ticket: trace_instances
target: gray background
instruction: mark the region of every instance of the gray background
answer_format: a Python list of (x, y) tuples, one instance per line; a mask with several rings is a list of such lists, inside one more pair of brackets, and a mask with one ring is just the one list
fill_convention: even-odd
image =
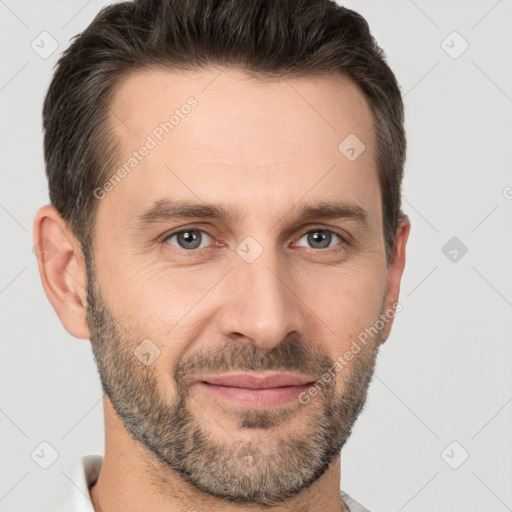
[[(452, 1), (401, 0), (385, 1), (370, 0), (344, 3), (363, 14), (386, 53), (405, 95), (409, 148), (404, 187), (404, 209), (413, 222), (401, 295), (403, 309), (397, 316), (392, 334), (382, 349), (367, 404), (342, 454), (342, 488), (374, 512), (427, 511), (512, 511), (512, 332), (512, 170), (512, 0)], [(30, 1), (0, 0), (1, 73), (0, 78), (1, 125), (0, 150), (1, 166), (0, 213), (2, 244), (0, 267), (1, 354), (0, 361), (0, 511), (43, 511), (67, 488), (75, 461), (84, 454), (104, 452), (101, 389), (89, 342), (73, 338), (63, 329), (42, 288), (32, 247), (32, 220), (37, 207), (48, 202), (42, 151), (41, 107), (55, 61), (72, 36), (83, 30), (106, 1)], [(30, 455), (45, 440), (58, 452), (58, 457), (48, 469), (42, 469)], [(57, 51), (43, 59), (31, 46), (33, 40), (42, 47), (40, 34), (46, 30), (58, 44)], [(52, 49), (48, 38), (44, 48)]]

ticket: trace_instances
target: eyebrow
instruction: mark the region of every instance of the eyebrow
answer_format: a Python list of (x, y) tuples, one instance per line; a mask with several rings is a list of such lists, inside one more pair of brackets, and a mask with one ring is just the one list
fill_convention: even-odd
[[(192, 219), (208, 219), (229, 222), (237, 222), (243, 217), (242, 212), (239, 208), (228, 208), (220, 204), (197, 203), (179, 200), (161, 199), (156, 202), (139, 214), (131, 226), (135, 229), (146, 229), (154, 225), (168, 221)], [(296, 205), (290, 209), (291, 213), (284, 216), (291, 216), (296, 220), (300, 221), (324, 218), (329, 219), (346, 219), (355, 221), (367, 229), (369, 225), (368, 213), (358, 205), (339, 201), (334, 202), (322, 202), (314, 204), (306, 204)]]

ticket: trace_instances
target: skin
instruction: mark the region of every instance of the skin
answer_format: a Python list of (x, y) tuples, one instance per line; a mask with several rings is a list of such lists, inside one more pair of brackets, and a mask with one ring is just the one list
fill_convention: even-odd
[[(270, 81), (250, 79), (240, 71), (212, 69), (176, 73), (162, 68), (135, 72), (119, 84), (111, 106), (113, 127), (121, 143), (120, 166), (172, 112), (193, 95), (199, 103), (135, 168), (98, 203), (93, 266), (88, 268), (76, 237), (52, 205), (39, 208), (34, 220), (34, 241), (49, 238), (58, 249), (51, 258), (37, 260), (44, 289), (65, 329), (76, 338), (90, 339), (104, 388), (105, 457), (98, 480), (90, 492), (95, 511), (246, 510), (331, 512), (347, 510), (340, 498), (341, 449), (364, 403), (379, 349), (390, 333), (392, 317), (305, 406), (295, 401), (277, 408), (236, 407), (195, 384), (205, 372), (228, 372), (250, 366), (259, 371), (281, 369), (299, 373), (306, 369), (318, 379), (348, 350), (355, 339), (398, 302), (410, 224), (406, 217), (399, 222), (390, 265), (386, 266), (381, 197), (375, 164), (375, 143), (372, 114), (362, 94), (352, 82), (338, 75)], [(135, 227), (137, 216), (155, 201), (167, 198), (218, 204), (241, 211), (239, 220), (220, 221), (207, 218), (166, 220), (143, 229)], [(297, 220), (294, 214), (298, 205), (340, 200), (358, 206), (367, 213), (367, 226), (351, 218)], [(356, 134), (367, 148), (355, 161), (349, 161), (337, 148), (348, 134)], [(204, 230), (200, 249), (183, 249), (179, 237), (162, 238), (184, 228)], [(133, 353), (144, 338), (160, 349), (157, 359), (145, 366)], [(250, 264), (235, 251), (248, 236), (256, 240), (263, 252)], [(326, 230), (333, 234), (328, 248), (319, 248), (307, 233)], [(188, 457), (175, 451), (179, 439), (191, 449)], [(190, 476), (180, 475), (176, 468), (188, 469)], [(192, 431), (207, 437), (191, 439)], [(221, 371), (224, 355), (229, 364)], [(293, 443), (290, 451), (281, 441)]]

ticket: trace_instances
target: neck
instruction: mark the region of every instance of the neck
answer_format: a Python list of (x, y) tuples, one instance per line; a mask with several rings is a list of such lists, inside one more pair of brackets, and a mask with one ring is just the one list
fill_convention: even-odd
[[(105, 425), (105, 453), (102, 466), (97, 481), (90, 489), (91, 499), (95, 512), (137, 512), (141, 510), (151, 510), (155, 512), (167, 512), (171, 510), (180, 510), (194, 512), (205, 510), (216, 512), (237, 512), (263, 509), (261, 505), (233, 504), (204, 493), (186, 481), (145, 447), (133, 439), (125, 429), (107, 397), (104, 397)], [(294, 512), (348, 512), (340, 497), (340, 460), (339, 456), (332, 461), (324, 474), (309, 487), (284, 502), (274, 506), (265, 506), (265, 512), (277, 512), (294, 510)]]

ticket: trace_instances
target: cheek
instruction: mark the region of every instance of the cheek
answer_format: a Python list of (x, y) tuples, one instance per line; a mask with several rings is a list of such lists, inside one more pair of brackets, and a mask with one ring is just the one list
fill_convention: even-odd
[(373, 323), (380, 313), (385, 289), (386, 277), (380, 268), (368, 266), (352, 266), (335, 271), (310, 273), (308, 277), (308, 283), (303, 283), (301, 292), (307, 303), (322, 319), (329, 320), (339, 329), (335, 329), (340, 336), (350, 331), (349, 326), (365, 326), (369, 322)]
[(212, 285), (216, 276), (204, 272), (200, 275), (190, 268), (185, 271), (174, 269), (165, 261), (123, 254), (107, 253), (103, 250), (99, 262), (101, 278), (100, 285), (103, 292), (115, 302), (115, 310), (129, 322), (147, 326), (148, 331), (169, 331), (193, 306), (207, 291)]
[[(322, 324), (326, 326), (324, 333), (323, 344), (333, 362), (352, 348), (354, 340), (364, 348), (359, 340), (375, 325), (381, 313), (385, 289), (385, 275), (380, 269), (367, 266), (363, 268), (352, 267), (349, 271), (332, 272), (327, 275), (309, 275), (309, 283), (315, 283), (303, 287), (301, 297), (305, 298), (305, 302)], [(377, 341), (377, 336), (367, 338), (367, 343), (374, 345)], [(355, 356), (350, 356), (346, 364), (351, 365)], [(312, 330), (309, 334), (316, 337)], [(316, 329), (318, 325), (311, 327)]]
[(215, 281), (204, 280), (196, 281), (192, 274), (189, 279), (171, 277), (162, 272), (161, 274), (146, 269), (133, 275), (133, 279), (128, 279), (121, 294), (119, 305), (123, 312), (124, 325), (131, 336), (137, 333), (138, 338), (151, 340), (159, 349), (159, 356), (156, 362), (157, 373), (161, 379), (168, 381), (176, 364), (186, 351), (191, 348), (208, 327), (210, 319), (209, 314), (215, 308), (208, 300), (208, 293)]

